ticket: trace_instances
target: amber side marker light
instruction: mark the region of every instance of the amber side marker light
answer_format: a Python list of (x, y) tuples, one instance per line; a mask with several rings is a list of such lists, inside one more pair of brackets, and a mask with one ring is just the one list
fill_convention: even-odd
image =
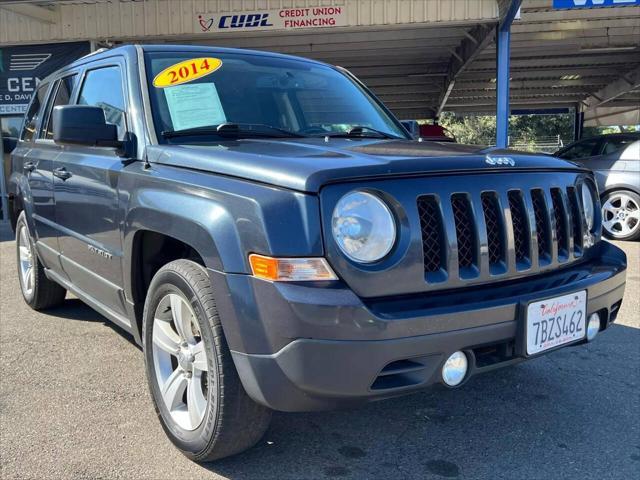
[(250, 254), (249, 259), (253, 276), (263, 279), (273, 281), (320, 281), (337, 280), (337, 277), (324, 258), (277, 258), (254, 254)]

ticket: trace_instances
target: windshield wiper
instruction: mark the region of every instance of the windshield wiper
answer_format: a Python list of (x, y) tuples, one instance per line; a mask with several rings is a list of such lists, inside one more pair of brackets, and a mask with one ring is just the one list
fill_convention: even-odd
[(398, 136), (385, 132), (366, 126), (353, 126), (350, 130), (346, 132), (328, 133), (325, 136), (333, 138), (348, 138), (353, 137), (368, 138), (366, 137), (373, 138), (398, 139), (403, 139), (403, 137)]
[(236, 137), (256, 136), (263, 137), (280, 137), (284, 138), (291, 137), (304, 137), (304, 135), (281, 128), (264, 124), (238, 123), (229, 123), (208, 127), (199, 127), (173, 131), (163, 131), (162, 136), (166, 138), (200, 135), (215, 135), (225, 137), (231, 136)]

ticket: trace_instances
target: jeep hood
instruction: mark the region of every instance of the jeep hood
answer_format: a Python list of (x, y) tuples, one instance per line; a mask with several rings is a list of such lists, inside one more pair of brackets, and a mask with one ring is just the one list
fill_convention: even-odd
[[(335, 138), (305, 138), (301, 139), (245, 139), (193, 144), (156, 145), (148, 147), (147, 155), (150, 162), (232, 176), (305, 192), (318, 192), (324, 184), (360, 179), (393, 176), (500, 171), (555, 170), (578, 169), (577, 165), (548, 155), (498, 150), (485, 147), (435, 142), (421, 142), (406, 140), (353, 139)], [(501, 166), (502, 157), (508, 157), (507, 164)]]

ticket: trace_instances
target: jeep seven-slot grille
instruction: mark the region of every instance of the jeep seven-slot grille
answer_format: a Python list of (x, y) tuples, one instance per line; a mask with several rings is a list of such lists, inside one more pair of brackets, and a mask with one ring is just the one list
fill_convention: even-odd
[[(581, 212), (574, 187), (560, 188), (554, 187), (549, 189), (536, 188), (528, 189), (512, 189), (506, 192), (482, 191), (477, 197), (469, 193), (454, 193), (447, 198), (425, 195), (418, 197), (418, 210), (421, 222), (425, 271), (427, 282), (444, 282), (453, 279), (467, 280), (478, 277), (488, 270), (492, 275), (507, 275), (511, 272), (524, 271), (533, 273), (544, 267), (560, 264), (579, 257), (581, 252)], [(457, 264), (448, 261), (449, 250), (457, 246)], [(445, 230), (445, 220), (448, 211), (454, 224), (452, 230)], [(433, 272), (447, 272), (440, 276), (432, 276)], [(457, 271), (449, 271), (457, 267)]]

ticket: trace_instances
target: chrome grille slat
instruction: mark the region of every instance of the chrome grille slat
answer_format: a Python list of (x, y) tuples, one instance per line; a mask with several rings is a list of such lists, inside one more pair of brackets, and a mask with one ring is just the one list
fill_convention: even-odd
[(516, 273), (516, 241), (513, 229), (513, 218), (512, 211), (510, 206), (511, 202), (510, 193), (505, 191), (500, 193), (498, 199), (500, 206), (500, 210), (504, 223), (504, 227), (506, 255), (506, 271), (511, 274)]
[(474, 248), (475, 262), (472, 269), (468, 273), (476, 277), (485, 276), (490, 273), (490, 266), (487, 235), (486, 224), (483, 212), (481, 192), (475, 192), (466, 196), (469, 203), (469, 212), (474, 232)]
[[(446, 201), (443, 200), (440, 205), (443, 218), (443, 224), (445, 236), (445, 244), (447, 247), (448, 254), (445, 261), (445, 269), (447, 273), (447, 277), (450, 283), (456, 283), (459, 278), (458, 270), (459, 266), (458, 253), (458, 247), (456, 235), (456, 228), (454, 220), (453, 222), (454, 215), (452, 206), (450, 200)], [(444, 221), (444, 219), (448, 219), (448, 221)]]
[(523, 191), (522, 196), (525, 206), (529, 236), (528, 235), (529, 245), (529, 268), (534, 271), (538, 269), (540, 265), (539, 262), (539, 256), (538, 233), (537, 224), (532, 197), (530, 191)]
[(548, 254), (552, 265), (558, 265), (558, 245), (557, 230), (558, 228), (554, 211), (553, 195), (552, 194), (553, 189), (546, 189), (542, 191), (543, 200), (545, 199), (547, 227), (548, 229), (547, 236), (550, 241)]
[(516, 265), (516, 269), (520, 270), (528, 268), (527, 265), (530, 265), (531, 259), (531, 240), (532, 236), (528, 218), (527, 211), (522, 192), (515, 190), (508, 191), (509, 208), (511, 213), (511, 224), (514, 240), (515, 255)]

